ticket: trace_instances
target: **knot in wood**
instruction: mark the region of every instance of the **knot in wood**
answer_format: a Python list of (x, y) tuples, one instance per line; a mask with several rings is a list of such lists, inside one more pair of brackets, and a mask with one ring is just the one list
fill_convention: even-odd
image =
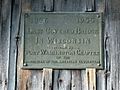
[(63, 82), (63, 79), (59, 78), (59, 81), (60, 83)]

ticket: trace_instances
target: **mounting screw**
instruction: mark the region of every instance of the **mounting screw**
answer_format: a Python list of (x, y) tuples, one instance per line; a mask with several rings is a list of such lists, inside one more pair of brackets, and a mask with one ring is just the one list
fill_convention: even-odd
[(28, 13), (25, 13), (25, 16), (26, 18), (30, 16), (29, 15)]
[(100, 15), (97, 15), (97, 18), (100, 18)]
[(99, 64), (98, 62), (97, 66), (101, 66), (100, 62)]
[(23, 66), (27, 66), (26, 62), (25, 64), (24, 62)]
[(75, 87), (75, 85), (72, 86)]

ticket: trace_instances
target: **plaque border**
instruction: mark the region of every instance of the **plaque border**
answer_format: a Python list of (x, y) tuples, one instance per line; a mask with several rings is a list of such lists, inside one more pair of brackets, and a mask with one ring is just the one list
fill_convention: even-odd
[(23, 19), (22, 23), (23, 21), (23, 28), (22, 26), (23, 30), (23, 58), (22, 62), (23, 60), (22, 64), (22, 66), (23, 64), (22, 69), (38, 69), (49, 68), (53, 68), (51, 67), (45, 67), (41, 68), (37, 66), (36, 67), (34, 66), (29, 66), (25, 63), (24, 62), (24, 57), (25, 53), (24, 55), (25, 49), (25, 45), (24, 47), (25, 43), (24, 45), (25, 39), (24, 41), (25, 36), (24, 38), (25, 34), (25, 22), (24, 24), (25, 20), (24, 18), (26, 17), (24, 17), (27, 13), (28, 15), (31, 14), (51, 14), (49, 13), (54, 14), (73, 14), (71, 13), (76, 14), (74, 13), (79, 14), (90, 14), (90, 13), (98, 15), (96, 14), (100, 14), (100, 19), (101, 17), (100, 21), (101, 19), (101, 23), (99, 23), (99, 31), (100, 29), (99, 37), (100, 41), (99, 39), (100, 45), (100, 60), (98, 61), (100, 61), (99, 65), (96, 65), (99, 67), (90, 67), (76, 68), (77, 67), (73, 68), (69, 67), (70, 68), (63, 68), (55, 67), (52, 69), (64, 69), (68, 70), (77, 69), (75, 70), (80, 69), (93, 68), (100, 69), (104, 69), (104, 21), (103, 12), (26, 12), (22, 14)]

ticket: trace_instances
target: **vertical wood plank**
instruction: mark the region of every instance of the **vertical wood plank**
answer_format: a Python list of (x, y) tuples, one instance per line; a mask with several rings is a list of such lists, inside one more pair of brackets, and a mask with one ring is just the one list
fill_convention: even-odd
[[(98, 69), (97, 73), (96, 77), (97, 75), (96, 81), (97, 79), (96, 83), (97, 81), (96, 85), (97, 83), (97, 90), (107, 90), (106, 87), (106, 75), (104, 70), (99, 70)], [(109, 90), (109, 89), (108, 88), (108, 90)]]
[(54, 11), (64, 11), (62, 12), (68, 11), (66, 12), (71, 11), (72, 11), (75, 12), (73, 11), (85, 12), (86, 6), (85, 8), (86, 3), (85, 0), (54, 0)]
[(18, 88), (16, 89), (21, 90), (28, 90), (29, 85), (26, 84), (29, 82), (28, 79), (30, 77), (31, 73), (29, 70), (21, 70), (21, 78), (19, 82), (21, 83), (21, 86)]
[[(18, 87), (15, 89), (20, 90), (43, 90), (43, 71), (41, 70), (25, 70), (21, 69), (23, 65), (23, 38), (24, 34), (23, 32), (24, 28), (23, 17), (22, 15), (21, 19), (20, 23), (21, 21), (20, 28), (20, 32), (19, 36), (20, 36), (18, 47), (18, 54), (17, 69), (17, 85), (16, 87)], [(42, 12), (43, 10), (43, 0), (22, 0), (22, 4), (21, 9), (22, 9), (22, 13), (25, 12)], [(47, 83), (47, 79), (45, 79), (46, 81)], [(47, 85), (46, 83), (45, 85)]]
[(7, 80), (9, 80), (8, 84), (9, 82), (8, 86), (8, 90), (14, 90), (16, 86), (16, 77), (17, 79), (16, 74), (17, 73), (16, 70), (17, 72), (16, 68), (17, 64), (16, 66), (17, 62), (18, 48), (18, 42), (19, 44), (18, 40), (21, 38), (19, 38), (19, 34), (20, 28), (19, 30), (20, 25), (21, 13), (21, 1), (19, 0), (14, 0), (14, 2), (11, 1), (12, 3), (11, 22), (12, 20), (11, 25), (11, 27), (10, 38), (11, 36), (10, 41), (10, 55), (9, 59), (10, 57), (9, 66), (9, 79)]
[(95, 0), (86, 0), (86, 10), (87, 12), (91, 12), (95, 11)]
[(52, 90), (52, 69), (47, 68), (43, 68), (43, 80), (42, 78), (43, 85), (42, 90)]
[(111, 81), (111, 90), (120, 90), (120, 56), (119, 58), (120, 54), (119, 52), (120, 50), (120, 29), (119, 31), (120, 27), (120, 4), (119, 6), (120, 2), (119, 0), (111, 0), (111, 8), (109, 8), (111, 12), (110, 14), (111, 18), (110, 16), (111, 24), (110, 22), (111, 34), (111, 41), (112, 39), (111, 44), (111, 69), (110, 67), (111, 73), (110, 71), (111, 75), (110, 73), (111, 77), (110, 75)]
[(78, 70), (72, 70), (72, 81), (71, 90), (82, 90), (82, 81), (81, 72)]
[(86, 81), (86, 70), (81, 70), (80, 73), (81, 71), (82, 82), (81, 80), (82, 84), (82, 88), (81, 86), (82, 90), (87, 90)]
[(2, 41), (1, 43), (2, 38), (1, 34), (2, 32), (2, 19), (1, 15), (2, 5), (2, 1), (0, 0), (0, 90), (2, 90), (2, 43), (1, 45)]
[(87, 79), (86, 77), (87, 81), (87, 83), (86, 81), (88, 89), (86, 90), (96, 90), (96, 69), (92, 68), (87, 68), (86, 71), (86, 75)]
[[(24, 34), (22, 30), (24, 30), (24, 29), (23, 25), (24, 27), (23, 23), (24, 25), (23, 21), (23, 17), (21, 14), (21, 20), (20, 21), (21, 25), (20, 23), (19, 33), (19, 37), (20, 37), (18, 45), (18, 50), (17, 54), (18, 52), (17, 57), (17, 67), (16, 65), (17, 69), (17, 81), (16, 79), (17, 87), (16, 85), (17, 88), (15, 89), (19, 90), (19, 87), (21, 89), (23, 84), (22, 84), (21, 80), (23, 79), (21, 78), (23, 74), (21, 73), (25, 73), (25, 71), (22, 71), (22, 69), (21, 69), (23, 65), (23, 37), (22, 37)], [(27, 70), (26, 73), (27, 72), (28, 72)], [(24, 87), (24, 86), (23, 85), (23, 87)]]
[(44, 11), (46, 12), (50, 12), (54, 11), (54, 1), (52, 0), (44, 0)]
[[(101, 12), (106, 13), (106, 8), (107, 10), (106, 4), (106, 0), (95, 0), (95, 7), (96, 11), (95, 9), (96, 12)], [(107, 15), (104, 16), (107, 17)]]
[(120, 26), (119, 27), (120, 21), (120, 1), (118, 0), (106, 0), (106, 12), (108, 13), (106, 13), (109, 17), (106, 19), (108, 20), (107, 25), (108, 25), (107, 29), (109, 38), (108, 37), (107, 44), (107, 50), (105, 51), (108, 51), (108, 60), (110, 61), (106, 61), (110, 63), (109, 67), (107, 67), (107, 70), (110, 72), (108, 73), (107, 71), (106, 75), (110, 78), (107, 79), (107, 90), (120, 90), (120, 82), (119, 84), (120, 80), (120, 62), (119, 58), (120, 59), (119, 55), (120, 47), (120, 30), (119, 32)]
[(0, 51), (0, 90), (7, 90), (8, 82), (8, 74), (9, 60), (9, 52), (10, 48), (9, 50), (10, 40), (10, 32), (11, 18), (11, 0), (1, 0), (0, 3), (0, 19), (1, 17), (0, 22), (0, 35), (1, 33), (0, 38), (1, 38), (0, 45), (1, 43), (0, 48), (1, 46)]
[(42, 90), (42, 83), (43, 85), (42, 80), (43, 77), (41, 73), (42, 73), (42, 71), (36, 70), (21, 70), (21, 75), (19, 80), (20, 84), (20, 87), (16, 88), (19, 90)]
[(71, 71), (69, 70), (55, 70), (54, 76), (54, 80), (53, 84), (54, 86), (53, 85), (53, 90), (71, 90)]
[[(104, 25), (105, 23), (104, 39), (104, 50), (105, 62), (104, 63), (105, 67), (105, 71), (103, 73), (105, 74), (100, 76), (102, 76), (101, 78), (101, 80), (103, 76), (104, 77), (106, 78), (104, 79), (103, 79), (101, 84), (99, 85), (102, 85), (102, 89), (107, 90), (112, 90), (111, 87), (111, 80), (110, 73), (111, 61), (110, 57), (111, 59), (111, 40), (112, 42), (110, 34), (111, 32), (110, 26), (111, 28), (110, 22), (111, 24), (110, 15), (110, 11), (111, 5), (110, 0), (108, 1), (109, 0), (105, 0), (105, 3), (104, 1), (105, 5), (104, 7), (102, 6), (103, 4), (100, 4), (101, 6), (102, 11), (104, 9), (105, 20)], [(104, 85), (104, 89), (103, 87)]]
[[(34, 12), (39, 12), (44, 11), (44, 0), (27, 0), (28, 1), (23, 3), (26, 4), (28, 4), (29, 8), (31, 8), (31, 10), (29, 11)], [(26, 6), (25, 4), (24, 6)], [(24, 10), (26, 10), (25, 8)], [(26, 0), (25, 0), (25, 1), (26, 1)]]

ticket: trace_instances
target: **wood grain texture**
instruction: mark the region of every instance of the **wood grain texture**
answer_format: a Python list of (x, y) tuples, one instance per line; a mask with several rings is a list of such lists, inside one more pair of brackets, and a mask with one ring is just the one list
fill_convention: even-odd
[(82, 90), (82, 81), (83, 83), (81, 73), (79, 70), (72, 70), (72, 79), (71, 77), (72, 82), (70, 83), (72, 83), (71, 87), (72, 89), (70, 90)]
[[(106, 80), (106, 75), (104, 70), (100, 70), (96, 71), (97, 76), (96, 74), (96, 83), (97, 81), (96, 86), (97, 90), (107, 90), (106, 86), (107, 86), (106, 82), (107, 78)], [(109, 90), (109, 89), (108, 88), (108, 90)]]
[(111, 0), (111, 4), (110, 2), (111, 8), (109, 8), (111, 12), (110, 15), (110, 31), (111, 29), (110, 34), (110, 41), (111, 39), (110, 43), (110, 47), (111, 53), (110, 51), (111, 57), (110, 56), (111, 62), (110, 72), (111, 84), (111, 90), (120, 90), (120, 1), (118, 0)]
[(14, 0), (14, 2), (12, 2), (12, 7), (11, 22), (11, 27), (10, 38), (11, 36), (10, 41), (10, 55), (9, 60), (10, 58), (9, 63), (9, 80), (8, 89), (10, 90), (14, 90), (16, 86), (16, 78), (17, 80), (16, 76), (16, 72), (17, 74), (16, 70), (17, 72), (16, 65), (17, 67), (16, 63), (17, 65), (18, 50), (18, 46), (19, 40), (18, 42), (19, 38), (20, 40), (19, 35), (20, 22), (21, 16), (21, 1), (19, 0)]
[(86, 90), (96, 90), (96, 69), (94, 68), (87, 68), (86, 71), (86, 81), (87, 87), (88, 89)]
[(95, 0), (86, 0), (86, 12), (94, 12), (95, 10)]
[(0, 45), (1, 43), (0, 48), (1, 46), (0, 51), (0, 69), (1, 67), (0, 72), (0, 90), (7, 90), (8, 82), (8, 74), (9, 60), (9, 53), (10, 47), (9, 49), (10, 43), (10, 32), (11, 18), (11, 0), (3, 0), (1, 1), (0, 2), (0, 11), (1, 9), (0, 18), (1, 18), (0, 21), (0, 35), (1, 33), (0, 38), (1, 38)]
[(71, 71), (69, 70), (55, 70), (54, 73), (54, 79), (53, 86), (53, 90), (71, 90)]
[(44, 0), (44, 11), (46, 12), (50, 12), (54, 11), (54, 1), (52, 0)]
[[(17, 68), (17, 84), (16, 88), (17, 86), (16, 90), (43, 90), (43, 71), (41, 70), (25, 70), (21, 69), (23, 65), (23, 45), (24, 41), (23, 43), (24, 29), (24, 25), (23, 14), (21, 17), (20, 23), (21, 22), (20, 27), (19, 31), (20, 29), (19, 35), (20, 37), (18, 47), (19, 45), (18, 49), (18, 53)], [(21, 4), (22, 8), (21, 6), (22, 13), (27, 12), (37, 12), (35, 11), (39, 12), (42, 12), (44, 10), (43, 7), (43, 0), (22, 0), (22, 6)], [(45, 84), (46, 86), (44, 87), (47, 87), (47, 84)], [(45, 80), (47, 81), (46, 78)]]
[(43, 90), (43, 86), (42, 88), (43, 82), (42, 81), (43, 77), (41, 73), (43, 72), (39, 70), (21, 70), (20, 75), (21, 73), (19, 81), (20, 85), (20, 86), (17, 87), (17, 90)]
[(42, 86), (42, 90), (52, 90), (52, 69), (48, 68), (43, 68), (43, 72), (42, 83), (43, 81)]
[(56, 12), (60, 11), (67, 12), (73, 11), (74, 12), (78, 11), (79, 12), (85, 12), (86, 6), (85, 8), (86, 3), (85, 0), (54, 0), (54, 11), (58, 11)]
[(30, 86), (31, 79), (29, 82), (29, 77), (31, 76), (31, 72), (28, 70), (21, 70), (20, 74), (21, 72), (21, 78), (19, 82), (20, 82), (20, 85), (19, 90), (28, 90), (31, 85)]
[(19, 79), (20, 85), (21, 86), (16, 89), (20, 90), (43, 90), (42, 87), (43, 82), (42, 84), (42, 77), (44, 76), (41, 75), (42, 71), (36, 70), (21, 70), (20, 74), (21, 72), (21, 77), (20, 78), (22, 79)]
[[(43, 89), (43, 71), (41, 70), (21, 70), (23, 58), (23, 27), (23, 18), (21, 17), (21, 13), (26, 12), (44, 12), (44, 10), (48, 11), (63, 12), (85, 12), (87, 7), (87, 9), (91, 8), (97, 12), (103, 12), (105, 17), (104, 24), (104, 63), (105, 67), (104, 70), (97, 70), (96, 72), (97, 78), (96, 76), (97, 82), (96, 81), (97, 86), (96, 90), (120, 90), (120, 56), (120, 52), (119, 54), (120, 48), (120, 17), (120, 1), (118, 0), (49, 0), (11, 0), (0, 0), (0, 90), (6, 90), (8, 85), (8, 90), (41, 90)], [(45, 79), (45, 85), (44, 87), (49, 88), (50, 85), (53, 90), (87, 90), (86, 83), (86, 74), (85, 70), (53, 70), (53, 77), (51, 81), (51, 74), (47, 73), (47, 77), (44, 78), (46, 78), (50, 78), (50, 81), (48, 82), (47, 83), (47, 79)], [(15, 38), (18, 33), (19, 33), (20, 39), (19, 38), (19, 43), (16, 44), (16, 40)], [(8, 63), (10, 63), (9, 74), (9, 83), (8, 80)], [(16, 67), (17, 69), (17, 75), (16, 72)], [(50, 84), (52, 80), (52, 85)], [(11, 7), (11, 3), (12, 5), (12, 10)], [(94, 5), (93, 1), (95, 1)]]
[(0, 1), (0, 89), (2, 90), (2, 43), (1, 45), (2, 41), (1, 43), (2, 39), (2, 35), (1, 37), (2, 29), (2, 19), (1, 15), (2, 11), (1, 13), (2, 7), (2, 1)]
[(106, 29), (108, 38), (106, 44), (107, 60), (108, 61), (106, 61), (108, 65), (107, 66), (107, 71), (106, 76), (109, 77), (106, 81), (107, 85), (107, 86), (106, 90), (120, 90), (120, 82), (119, 84), (120, 80), (120, 62), (119, 58), (120, 52), (119, 54), (120, 46), (119, 48), (120, 42), (120, 34), (119, 36), (120, 32), (119, 30), (120, 26), (119, 28), (120, 20), (120, 11), (119, 13), (120, 9), (120, 1), (118, 0), (106, 0), (106, 17), (107, 15), (106, 22), (107, 20), (106, 25)]

